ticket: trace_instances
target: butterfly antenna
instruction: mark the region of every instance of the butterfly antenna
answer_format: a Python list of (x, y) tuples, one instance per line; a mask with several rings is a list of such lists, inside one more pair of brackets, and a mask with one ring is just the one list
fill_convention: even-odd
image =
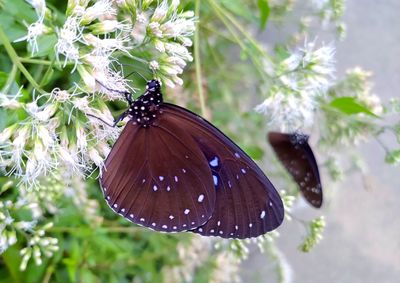
[(109, 123), (101, 118), (91, 114), (87, 114), (85, 115), (96, 119), (99, 120), (105, 124), (110, 127), (115, 127), (115, 126)]
[(146, 82), (150, 81), (144, 76), (140, 73), (136, 71), (133, 71), (131, 72), (127, 75), (123, 78), (125, 79), (128, 78), (130, 75), (135, 74), (139, 75), (139, 76)]
[(123, 91), (112, 89), (111, 89), (107, 87), (99, 81), (97, 80), (95, 81), (99, 84), (104, 88), (110, 91), (118, 93), (124, 95), (130, 106), (131, 105), (133, 104), (132, 95), (131, 93), (127, 91)]

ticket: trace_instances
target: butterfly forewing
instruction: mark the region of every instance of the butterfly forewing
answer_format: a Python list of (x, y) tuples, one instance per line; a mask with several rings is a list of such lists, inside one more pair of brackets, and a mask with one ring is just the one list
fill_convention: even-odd
[(322, 189), (318, 167), (316, 160), (311, 148), (308, 143), (308, 136), (302, 135), (296, 133), (292, 134), (288, 134), (275, 132), (270, 132), (268, 135), (268, 139), (279, 159), (291, 175), (298, 185), (301, 192), (307, 201), (313, 206), (317, 208), (321, 207), (323, 199)]
[(193, 143), (193, 139), (176, 124), (168, 122), (166, 127), (162, 126), (168, 121), (161, 118), (157, 122), (157, 126), (145, 128), (129, 121), (108, 157), (102, 172), (101, 183), (106, 200), (113, 210), (133, 222), (153, 229), (158, 231), (175, 232), (193, 229), (205, 223), (211, 216), (214, 209), (216, 195), (213, 186), (213, 181), (210, 168), (207, 166), (208, 162), (198, 147)]
[(195, 114), (183, 108), (170, 104), (164, 104), (162, 108), (163, 118), (172, 123), (179, 121), (180, 127), (192, 137), (205, 157), (208, 163), (216, 193), (216, 202), (213, 214), (209, 221), (202, 226), (197, 228), (193, 232), (209, 236), (219, 236), (225, 238), (246, 238), (259, 236), (278, 227), (283, 220), (284, 212), (282, 201), (274, 187), (262, 171), (237, 145), (211, 124)]

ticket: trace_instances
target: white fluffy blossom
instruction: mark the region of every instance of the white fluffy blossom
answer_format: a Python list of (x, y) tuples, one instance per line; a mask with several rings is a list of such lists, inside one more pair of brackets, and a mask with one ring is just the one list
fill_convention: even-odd
[(317, 104), (319, 99), (325, 96), (332, 83), (331, 82), (334, 77), (334, 48), (331, 46), (325, 46), (315, 49), (315, 43), (306, 43), (304, 47), (300, 48), (294, 52), (287, 58), (278, 64), (272, 72), (270, 63), (266, 66), (269, 73), (275, 72), (275, 78), (273, 87), (268, 88), (268, 98), (254, 109), (258, 112), (265, 114), (268, 118), (271, 127), (279, 128), (283, 131), (294, 131), (312, 126)]
[(58, 33), (58, 39), (57, 43), (55, 47), (57, 56), (60, 54), (65, 57), (65, 65), (70, 60), (74, 62), (76, 66), (80, 61), (80, 56), (79, 49), (77, 43), (81, 40), (83, 29), (80, 25), (80, 17), (74, 16), (69, 16), (60, 31)]

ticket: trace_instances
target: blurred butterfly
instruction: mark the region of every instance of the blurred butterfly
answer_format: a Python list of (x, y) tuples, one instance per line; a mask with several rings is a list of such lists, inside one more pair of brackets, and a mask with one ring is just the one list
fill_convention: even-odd
[(312, 150), (308, 143), (309, 136), (299, 133), (294, 133), (290, 134), (275, 132), (270, 132), (268, 135), (268, 139), (279, 160), (280, 160), (298, 185), (301, 192), (307, 201), (316, 208), (320, 208), (323, 201), (322, 187), (317, 163)]
[(283, 203), (275, 188), (255, 162), (231, 140), (206, 120), (184, 108), (164, 102), (158, 80), (151, 80), (147, 84), (145, 93), (136, 100), (132, 100), (130, 93), (125, 93), (130, 108), (119, 117), (114, 125), (126, 117), (130, 118), (106, 160), (100, 181), (105, 198), (109, 206), (117, 213), (137, 224), (162, 232), (171, 232), (190, 231), (207, 236), (219, 236), (225, 238), (244, 238), (255, 237), (275, 229), (282, 223), (284, 215)]

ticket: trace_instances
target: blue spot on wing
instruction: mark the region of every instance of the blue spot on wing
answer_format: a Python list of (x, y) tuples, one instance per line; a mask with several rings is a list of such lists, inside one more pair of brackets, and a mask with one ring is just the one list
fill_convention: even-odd
[(211, 166), (212, 167), (217, 167), (219, 163), (219, 161), (218, 157), (215, 157), (214, 159), (209, 162), (209, 163)]
[(213, 178), (215, 187), (217, 188), (219, 180), (219, 177), (217, 175), (213, 174)]

